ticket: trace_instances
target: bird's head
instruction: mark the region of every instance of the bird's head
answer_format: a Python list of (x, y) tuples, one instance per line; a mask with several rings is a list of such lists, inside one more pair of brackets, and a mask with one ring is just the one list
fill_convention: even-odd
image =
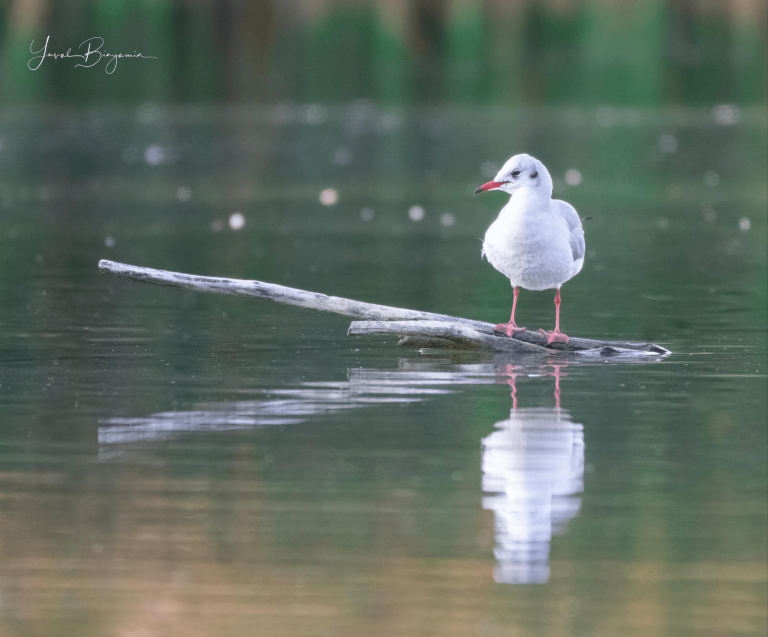
[(496, 190), (501, 190), (511, 195), (522, 189), (531, 189), (541, 192), (542, 195), (551, 196), (552, 192), (552, 180), (546, 168), (541, 161), (527, 154), (520, 154), (512, 157), (503, 165), (494, 179), (484, 184), (475, 190), (475, 194)]

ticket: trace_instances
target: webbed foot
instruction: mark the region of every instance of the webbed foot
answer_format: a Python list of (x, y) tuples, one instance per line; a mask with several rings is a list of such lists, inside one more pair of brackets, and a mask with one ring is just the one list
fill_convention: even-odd
[(494, 334), (498, 336), (502, 336), (511, 337), (517, 332), (526, 330), (526, 327), (520, 327), (515, 324), (511, 322), (509, 323), (497, 324), (494, 328)]
[(543, 335), (547, 337), (547, 344), (550, 344), (554, 342), (561, 342), (565, 344), (569, 343), (569, 337), (561, 332), (557, 329), (547, 333), (544, 329), (539, 329), (538, 332)]

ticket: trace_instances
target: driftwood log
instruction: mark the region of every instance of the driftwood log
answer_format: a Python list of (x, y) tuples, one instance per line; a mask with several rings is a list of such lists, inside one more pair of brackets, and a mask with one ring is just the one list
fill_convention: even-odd
[(213, 293), (248, 296), (311, 309), (332, 312), (364, 320), (353, 321), (348, 333), (352, 335), (387, 334), (401, 336), (400, 344), (409, 346), (519, 353), (546, 353), (555, 350), (612, 355), (620, 353), (634, 353), (648, 355), (667, 355), (670, 351), (650, 343), (607, 341), (571, 337), (568, 344), (558, 343), (547, 345), (546, 338), (537, 332), (525, 331), (516, 333), (513, 338), (494, 335), (494, 325), (486, 322), (440, 314), (367, 303), (254, 280), (245, 280), (200, 276), (129, 265), (102, 259), (99, 263), (100, 271), (130, 280)]

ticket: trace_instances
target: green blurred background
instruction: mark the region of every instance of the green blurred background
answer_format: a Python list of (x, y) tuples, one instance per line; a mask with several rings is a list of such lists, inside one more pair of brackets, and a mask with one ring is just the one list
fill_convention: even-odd
[[(553, 0), (512, 2), (500, 0), (289, 0), (275, 1), (67, 0), (8, 0), (0, 13), (4, 105), (19, 100), (75, 103), (100, 102), (136, 103), (148, 100), (170, 103), (273, 102), (288, 100), (342, 103), (363, 97), (387, 104), (438, 103), (520, 105), (629, 105), (650, 107), (728, 103), (762, 105), (766, 98), (766, 3), (762, 0)], [(157, 61), (122, 61), (114, 78), (102, 78), (65, 60), (49, 60), (34, 74), (25, 67), (33, 39), (38, 49), (50, 35), (49, 51), (60, 52), (77, 48), (86, 37), (101, 36), (106, 50), (157, 56)]]

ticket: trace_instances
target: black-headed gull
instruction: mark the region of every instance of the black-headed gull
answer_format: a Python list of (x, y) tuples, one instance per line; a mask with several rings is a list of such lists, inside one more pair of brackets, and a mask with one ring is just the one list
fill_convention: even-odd
[(515, 325), (515, 311), (520, 287), (531, 290), (555, 289), (556, 324), (552, 332), (538, 331), (547, 336), (548, 344), (557, 341), (567, 343), (569, 338), (559, 330), (560, 287), (582, 269), (585, 252), (585, 242), (581, 221), (575, 209), (566, 202), (552, 199), (553, 183), (550, 175), (543, 163), (528, 154), (518, 154), (508, 160), (493, 180), (480, 186), (474, 194), (498, 189), (510, 194), (510, 199), (486, 233), (482, 252), (494, 268), (509, 278), (514, 290), (514, 295), (510, 322), (495, 325), (495, 331), (510, 336), (525, 328)]

